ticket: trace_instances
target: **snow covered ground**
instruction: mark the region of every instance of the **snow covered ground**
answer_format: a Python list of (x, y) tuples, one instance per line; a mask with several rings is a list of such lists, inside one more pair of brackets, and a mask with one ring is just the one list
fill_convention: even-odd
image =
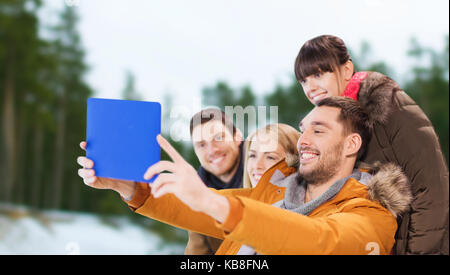
[(25, 208), (16, 206), (0, 205), (0, 254), (122, 254), (183, 254), (185, 244), (172, 244), (165, 241), (157, 234), (141, 226), (131, 222), (125, 217), (110, 218), (106, 221), (93, 214), (53, 211), (31, 212)]

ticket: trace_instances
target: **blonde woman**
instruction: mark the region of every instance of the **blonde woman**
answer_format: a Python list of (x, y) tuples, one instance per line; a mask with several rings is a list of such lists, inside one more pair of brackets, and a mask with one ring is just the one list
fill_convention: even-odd
[(298, 153), (296, 145), (301, 133), (294, 128), (286, 124), (278, 123), (280, 124), (270, 124), (265, 127), (259, 129), (248, 137), (244, 146), (245, 150), (244, 166), (243, 185), (244, 188), (255, 188), (261, 178), (266, 171), (281, 160), (285, 158), (288, 165), (291, 166), (295, 166), (298, 161)]

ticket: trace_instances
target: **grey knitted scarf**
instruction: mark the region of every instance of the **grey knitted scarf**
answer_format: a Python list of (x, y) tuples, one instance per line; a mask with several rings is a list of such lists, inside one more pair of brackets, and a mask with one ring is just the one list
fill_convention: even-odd
[(307, 184), (305, 180), (304, 180), (299, 184), (295, 182), (288, 185), (286, 191), (285, 196), (280, 208), (284, 209), (304, 215), (308, 215), (315, 209), (321, 205), (335, 197), (336, 195), (341, 189), (348, 179), (353, 178), (359, 181), (361, 180), (361, 173), (359, 170), (355, 169), (352, 174), (344, 178), (337, 181), (320, 196), (304, 204)]
[[(303, 180), (299, 185), (293, 174), (285, 180), (289, 180), (283, 201), (280, 206), (280, 208), (284, 209), (304, 215), (308, 215), (315, 209), (326, 202), (334, 198), (338, 193), (347, 181), (348, 179), (353, 178), (366, 185), (372, 176), (367, 173), (361, 172), (357, 169), (354, 169), (351, 175), (336, 182), (320, 196), (304, 204), (304, 200), (306, 192), (307, 183)], [(256, 253), (254, 249), (246, 245), (242, 245), (237, 254), (240, 255), (255, 255)]]

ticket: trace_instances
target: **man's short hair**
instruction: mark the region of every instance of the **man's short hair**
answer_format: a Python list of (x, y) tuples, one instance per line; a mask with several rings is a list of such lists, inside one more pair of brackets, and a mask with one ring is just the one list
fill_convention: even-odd
[(368, 115), (363, 108), (359, 102), (349, 98), (336, 96), (331, 96), (320, 101), (317, 106), (322, 106), (335, 107), (340, 109), (339, 120), (343, 122), (344, 135), (347, 135), (351, 133), (356, 133), (360, 135), (362, 140), (362, 145), (358, 152), (357, 157), (357, 161), (363, 158), (365, 154), (372, 135), (372, 126), (369, 121)]
[(190, 134), (192, 138), (193, 130), (196, 126), (204, 124), (210, 121), (212, 121), (216, 120), (221, 121), (224, 126), (228, 129), (230, 133), (234, 136), (236, 132), (236, 128), (233, 122), (222, 110), (214, 108), (209, 108), (202, 110), (194, 115), (191, 119), (190, 122)]

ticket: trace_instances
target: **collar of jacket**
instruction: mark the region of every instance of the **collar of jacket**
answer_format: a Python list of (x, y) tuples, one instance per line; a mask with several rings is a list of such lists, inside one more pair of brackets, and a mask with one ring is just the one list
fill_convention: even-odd
[[(309, 207), (306, 215), (323, 204), (331, 200), (335, 203), (348, 199), (365, 197), (370, 200), (378, 202), (385, 208), (395, 217), (397, 217), (408, 210), (412, 200), (412, 196), (409, 183), (406, 177), (399, 166), (391, 163), (385, 164), (376, 163), (375, 165), (370, 166), (366, 164), (360, 164), (357, 170), (361, 172), (359, 175), (355, 172), (351, 175), (339, 186), (339, 180), (336, 184), (337, 192), (332, 192), (333, 190), (327, 190), (325, 195), (320, 202), (320, 204), (314, 205), (310, 205), (314, 208)], [(283, 185), (287, 186), (285, 197), (285, 201), (289, 199), (290, 193), (298, 187), (297, 175), (295, 174), (284, 179)], [(350, 190), (345, 186), (350, 180), (355, 180), (364, 186), (363, 190)], [(372, 176), (367, 177), (368, 173)]]
[(369, 121), (372, 126), (375, 123), (385, 124), (395, 106), (398, 106), (395, 95), (402, 90), (396, 82), (390, 78), (378, 72), (367, 72), (367, 76), (361, 83), (359, 91), (357, 95), (357, 99), (366, 111), (369, 117)]
[(318, 197), (306, 203), (304, 203), (307, 187), (307, 183), (305, 180), (297, 181), (298, 176), (292, 179), (294, 182), (293, 184), (289, 184), (286, 190), (285, 196), (281, 205), (281, 208), (304, 215), (308, 215), (314, 210), (323, 204), (332, 199), (339, 193), (342, 188), (350, 178), (352, 178), (363, 184), (370, 180), (371, 176), (370, 174), (361, 171), (355, 168), (351, 175), (348, 176), (337, 181)]

